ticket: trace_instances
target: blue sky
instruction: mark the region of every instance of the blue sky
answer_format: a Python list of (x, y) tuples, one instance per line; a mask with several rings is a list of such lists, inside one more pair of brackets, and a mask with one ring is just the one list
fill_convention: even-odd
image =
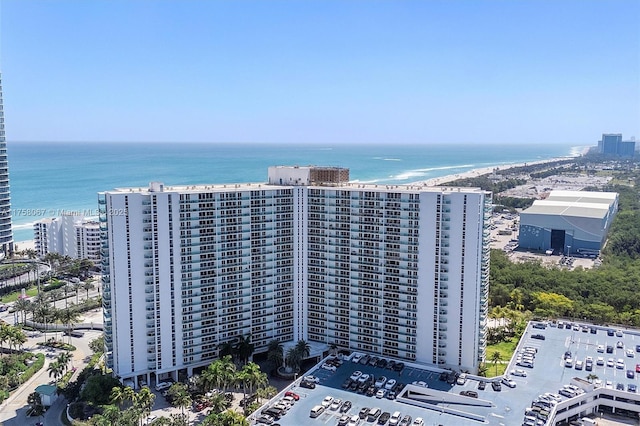
[(2, 70), (7, 141), (99, 141), (345, 143), (552, 143), (595, 144), (604, 131), (640, 138), (640, 0), (455, 1), (303, 0), (276, 1), (134, 0), (0, 0), (0, 66)]

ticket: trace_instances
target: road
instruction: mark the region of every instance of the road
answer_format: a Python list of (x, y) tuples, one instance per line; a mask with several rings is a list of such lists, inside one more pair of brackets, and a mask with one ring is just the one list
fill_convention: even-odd
[[(56, 401), (47, 411), (42, 418), (30, 417), (25, 416), (29, 407), (27, 401), (29, 395), (34, 392), (36, 387), (42, 384), (48, 384), (51, 380), (47, 370), (48, 366), (61, 351), (56, 349), (48, 352), (36, 344), (45, 340), (44, 333), (38, 332), (27, 332), (28, 339), (23, 348), (34, 353), (49, 353), (50, 357), (45, 357), (45, 366), (18, 389), (11, 394), (9, 398), (0, 405), (0, 421), (3, 426), (18, 426), (33, 425), (42, 420), (46, 426), (62, 426), (60, 419), (62, 411), (66, 409), (67, 401), (60, 395)], [(93, 353), (89, 348), (89, 342), (102, 334), (100, 330), (87, 330), (82, 338), (72, 338), (72, 344), (77, 347), (73, 354), (73, 359), (69, 369), (74, 367), (80, 372), (86, 364), (86, 359)], [(98, 308), (83, 314), (79, 322), (102, 324), (102, 310)], [(18, 316), (6, 311), (0, 314), (0, 318), (10, 324), (14, 324)], [(89, 291), (89, 298), (98, 295), (98, 290)], [(58, 307), (64, 307), (65, 300), (56, 302)], [(86, 292), (81, 290), (80, 295), (81, 300), (86, 297)], [(75, 296), (69, 298), (69, 302), (76, 301)], [(55, 333), (59, 339), (63, 337), (60, 333)], [(54, 333), (47, 333), (47, 338), (54, 335)]]

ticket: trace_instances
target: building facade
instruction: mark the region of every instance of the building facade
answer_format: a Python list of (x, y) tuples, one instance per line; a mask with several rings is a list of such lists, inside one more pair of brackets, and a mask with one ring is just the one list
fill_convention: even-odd
[(346, 174), (314, 167), (269, 168), (269, 184), (210, 185), (169, 187), (154, 182), (147, 188), (118, 189), (100, 194), (106, 353), (108, 364), (121, 379), (138, 380), (191, 374), (194, 368), (205, 366), (218, 356), (218, 346), (250, 333), (257, 352), (265, 351), (270, 341), (294, 342), (299, 340), (373, 353), (416, 362), (476, 370), (485, 357), (485, 332), (488, 304), (490, 193), (476, 189), (411, 186), (360, 185), (344, 183)]
[(518, 245), (523, 248), (544, 251), (550, 250), (554, 252), (568, 255), (577, 253), (597, 255), (604, 245), (608, 231), (618, 210), (618, 193), (602, 192), (555, 190), (545, 200), (535, 200), (532, 206), (521, 212), (520, 217)]
[(601, 139), (598, 143), (598, 150), (600, 154), (611, 156), (633, 157), (635, 153), (635, 140), (622, 141), (622, 134), (603, 134)]
[(3, 255), (7, 255), (13, 252), (14, 241), (13, 240), (10, 191), (8, 165), (8, 161), (6, 145), (3, 106), (1, 74), (0, 76), (0, 251)]
[(50, 253), (58, 253), (76, 259), (87, 259), (97, 263), (100, 263), (100, 255), (101, 233), (99, 223), (93, 220), (87, 220), (81, 215), (68, 214), (55, 218), (46, 218), (34, 223), (34, 241), (35, 247), (38, 257), (43, 257)]

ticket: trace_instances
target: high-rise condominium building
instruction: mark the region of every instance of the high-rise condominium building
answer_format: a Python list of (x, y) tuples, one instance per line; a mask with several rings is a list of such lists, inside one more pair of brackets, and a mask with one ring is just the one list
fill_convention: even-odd
[(2, 83), (0, 74), (0, 252), (5, 255), (13, 252), (13, 243), (12, 223), (9, 180), (7, 151), (6, 146), (3, 108), (2, 89)]
[(147, 188), (118, 189), (100, 194), (102, 238), (105, 337), (108, 363), (118, 378), (136, 380), (187, 374), (217, 358), (219, 345), (250, 334), (257, 352), (266, 351), (269, 341), (295, 342), (301, 339), (327, 348), (331, 345), (415, 362), (475, 370), (485, 357), (485, 332), (488, 304), (490, 193), (478, 189), (348, 184), (348, 169), (313, 167), (271, 167), (267, 184), (204, 185), (171, 187), (155, 182)]
[(50, 253), (58, 253), (76, 259), (86, 259), (97, 263), (100, 262), (101, 234), (99, 223), (94, 220), (86, 219), (81, 215), (73, 214), (66, 214), (62, 216), (54, 218), (45, 218), (34, 223), (34, 237), (35, 249), (39, 257), (43, 257)]

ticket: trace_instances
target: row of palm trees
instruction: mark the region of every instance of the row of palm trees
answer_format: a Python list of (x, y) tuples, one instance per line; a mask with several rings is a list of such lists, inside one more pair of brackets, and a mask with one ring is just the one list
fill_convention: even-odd
[(49, 364), (47, 370), (49, 373), (49, 377), (53, 376), (55, 381), (56, 387), (58, 383), (58, 379), (62, 377), (68, 371), (68, 367), (73, 358), (71, 352), (65, 351), (57, 356), (55, 360)]
[(102, 406), (102, 413), (92, 416), (89, 424), (100, 426), (110, 426), (115, 425), (128, 426), (143, 425), (145, 420), (151, 412), (156, 396), (149, 388), (145, 386), (137, 393), (129, 386), (124, 387), (118, 386), (112, 388), (109, 398), (112, 405)]
[[(57, 308), (50, 303), (51, 297), (48, 293), (43, 292), (38, 295), (33, 302), (26, 299), (18, 299), (14, 304), (14, 309), (21, 317), (21, 323), (25, 323), (27, 318), (27, 314), (31, 312), (33, 322), (44, 324), (44, 332), (45, 342), (49, 325), (54, 323), (59, 322), (69, 331), (72, 329), (73, 325), (77, 324), (80, 319), (80, 313), (75, 309), (73, 304), (69, 305), (65, 308)], [(71, 333), (68, 333), (69, 337), (69, 343), (71, 343)]]
[(226, 355), (219, 359), (214, 361), (204, 370), (200, 373), (199, 380), (199, 386), (205, 392), (215, 389), (217, 389), (225, 393), (231, 388), (242, 387), (244, 394), (253, 394), (257, 388), (264, 388), (268, 386), (269, 382), (266, 374), (262, 372), (259, 366), (251, 361), (247, 363), (238, 370), (230, 355)]
[(273, 364), (274, 368), (278, 368), (284, 364), (290, 372), (299, 372), (303, 361), (310, 356), (310, 346), (305, 340), (299, 340), (295, 346), (288, 349), (285, 358), (283, 346), (278, 340), (273, 340), (269, 342), (267, 352), (267, 359)]
[(12, 326), (6, 323), (2, 322), (0, 325), (0, 356), (2, 356), (3, 348), (5, 342), (8, 343), (9, 351), (16, 350), (20, 349), (24, 343), (26, 343), (27, 339), (26, 335), (20, 327)]

